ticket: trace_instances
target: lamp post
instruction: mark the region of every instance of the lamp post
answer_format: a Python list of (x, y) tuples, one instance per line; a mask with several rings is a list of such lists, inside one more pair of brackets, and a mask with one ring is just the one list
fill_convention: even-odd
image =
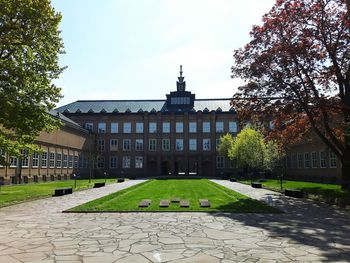
[(74, 186), (75, 184), (74, 188), (76, 189), (77, 185), (77, 180), (76, 182), (77, 178), (77, 177), (75, 173), (73, 175), (75, 183), (74, 181)]
[(106, 178), (107, 174), (108, 173), (104, 172), (104, 176), (105, 182), (106, 184)]

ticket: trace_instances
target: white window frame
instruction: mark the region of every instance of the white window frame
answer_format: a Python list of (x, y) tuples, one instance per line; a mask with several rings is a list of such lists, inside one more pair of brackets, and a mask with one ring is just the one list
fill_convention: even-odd
[(170, 139), (162, 139), (162, 151), (170, 151)]
[(189, 139), (189, 151), (197, 151), (197, 139)]
[(224, 122), (222, 121), (217, 121), (216, 124), (216, 132), (219, 133), (223, 133), (224, 131)]
[(311, 156), (310, 152), (304, 152), (304, 168), (311, 168)]
[(176, 122), (176, 133), (183, 133), (183, 131), (184, 123), (182, 122)]
[(74, 155), (73, 158), (73, 166), (74, 168), (78, 168), (79, 167), (78, 163), (79, 157), (78, 155)]
[(58, 153), (56, 153), (56, 168), (62, 168), (62, 153), (60, 152)]
[(303, 153), (298, 153), (297, 157), (298, 159), (298, 168), (304, 168), (304, 157)]
[(224, 169), (225, 167), (225, 157), (223, 156), (216, 156), (216, 168), (219, 169)]
[(197, 122), (189, 122), (189, 133), (196, 133), (197, 131)]
[(131, 123), (129, 122), (124, 122), (123, 125), (123, 133), (129, 134), (130, 132), (131, 134)]
[(48, 154), (48, 152), (44, 151), (43, 153), (42, 151), (41, 160), (41, 168), (47, 168)]
[(55, 168), (56, 162), (55, 164), (56, 156), (55, 152), (50, 152), (49, 155), (49, 168)]
[(28, 168), (29, 166), (29, 155), (28, 150), (25, 149), (21, 151), (22, 159), (21, 157), (22, 161), (21, 159), (22, 168)]
[(116, 156), (110, 156), (109, 168), (110, 167), (112, 169), (117, 169), (118, 165), (118, 157)]
[(136, 133), (144, 133), (144, 126), (143, 122), (137, 122), (136, 125)]
[(110, 151), (118, 151), (118, 139), (112, 138), (114, 139), (110, 139)]
[(157, 123), (155, 122), (149, 122), (149, 133), (156, 133), (157, 131)]
[(178, 151), (183, 151), (184, 149), (184, 144), (183, 139), (176, 139), (175, 144), (175, 150)]
[(101, 169), (105, 168), (105, 157), (103, 156), (99, 156), (97, 159), (97, 168)]
[(14, 156), (10, 156), (10, 167), (17, 167), (18, 163), (18, 158)]
[(237, 122), (235, 121), (230, 121), (229, 124), (229, 132), (232, 133), (237, 133), (238, 131)]
[(63, 153), (62, 169), (63, 168), (68, 168), (68, 154)]
[(135, 168), (138, 169), (142, 169), (143, 167), (143, 157), (141, 156), (136, 156), (135, 159)]
[(93, 131), (94, 127), (93, 123), (89, 122), (84, 124), (85, 129), (90, 130), (88, 131)]
[(329, 164), (330, 168), (337, 168), (337, 157), (331, 150), (329, 153)]
[(210, 151), (211, 149), (211, 140), (209, 138), (205, 138), (202, 140), (203, 144), (203, 148), (202, 146), (203, 151)]
[(112, 122), (110, 125), (110, 130), (112, 134), (115, 134), (119, 132), (119, 126), (118, 122)]
[(68, 157), (68, 168), (73, 168), (73, 156), (71, 153)]
[(156, 151), (157, 147), (157, 140), (155, 139), (149, 139), (148, 146), (149, 146), (148, 149), (150, 151)]
[(206, 121), (205, 120), (202, 124), (202, 132), (205, 133), (210, 133), (210, 122)]
[(106, 123), (104, 122), (99, 122), (98, 125), (98, 132), (99, 134), (103, 134), (106, 133)]
[(105, 140), (103, 139), (98, 139), (98, 149), (100, 152), (105, 151)]
[(135, 151), (142, 151), (144, 150), (144, 146), (143, 139), (136, 139), (135, 142)]
[[(319, 160), (318, 152), (314, 151), (312, 152), (311, 153), (311, 167), (314, 168), (319, 168), (319, 163), (317, 162), (319, 162), (318, 158)], [(316, 166), (315, 164), (316, 162)]]
[(319, 154), (319, 162), (320, 168), (327, 168), (327, 160), (326, 162), (327, 158), (326, 158), (327, 156), (326, 151), (320, 151)]
[(39, 154), (38, 152), (33, 152), (32, 155), (32, 168), (38, 168), (39, 166), (39, 157), (40, 159)]
[(122, 168), (127, 169), (129, 169), (131, 166), (131, 160), (130, 156), (123, 156), (122, 163)]
[(131, 140), (129, 139), (123, 139), (123, 151), (130, 151), (131, 149)]
[(170, 122), (163, 122), (162, 125), (162, 132), (165, 133), (170, 133)]

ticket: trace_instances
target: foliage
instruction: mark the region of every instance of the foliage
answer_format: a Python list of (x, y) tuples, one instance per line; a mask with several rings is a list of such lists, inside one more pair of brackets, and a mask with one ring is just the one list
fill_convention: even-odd
[(246, 169), (246, 168), (255, 169), (272, 169), (275, 163), (279, 157), (279, 152), (277, 146), (275, 142), (271, 140), (265, 140), (262, 133), (249, 127), (246, 127), (234, 138), (229, 134), (222, 136), (220, 140), (219, 153), (228, 156), (231, 160), (236, 159), (238, 167)]
[(232, 103), (242, 118), (253, 116), (256, 120), (269, 116), (273, 118), (275, 129), (270, 135), (286, 146), (298, 140), (305, 139), (304, 135), (311, 130), (336, 154), (343, 164), (343, 179), (349, 182), (350, 176), (350, 60), (350, 5), (348, 0), (278, 0), (270, 12), (264, 15), (262, 26), (254, 26), (250, 34), (252, 39), (244, 48), (236, 50), (234, 54), (235, 63), (232, 69), (232, 77), (240, 77), (247, 80), (247, 84), (239, 88), (239, 92), (234, 97), (246, 98), (242, 100), (233, 100)]
[[(20, 150), (24, 148), (35, 149), (31, 144), (41, 131), (51, 131), (59, 125), (58, 121), (46, 113), (53, 108), (61, 96), (59, 88), (52, 84), (52, 80), (57, 78), (63, 69), (58, 66), (58, 55), (63, 53), (63, 44), (59, 34), (58, 26), (62, 16), (52, 8), (49, 0), (0, 0), (0, 106), (1, 110), (0, 119), (0, 148), (10, 155), (20, 156)], [(5, 162), (0, 156), (0, 163)]]
[[(193, 211), (216, 212), (220, 211), (233, 212), (258, 212), (262, 213), (277, 212), (277, 210), (267, 205), (256, 200), (251, 199), (239, 193), (205, 179), (185, 179), (181, 180), (170, 179), (166, 180), (150, 180), (104, 197), (92, 201), (68, 210), (77, 212), (92, 211), (98, 212), (105, 211), (111, 211), (115, 212), (120, 211), (145, 211), (149, 212), (154, 211)], [(171, 203), (168, 208), (160, 208), (159, 204), (161, 200), (170, 200), (175, 197), (182, 199), (188, 200), (191, 205), (187, 208), (181, 208), (178, 203)], [(139, 208), (138, 203), (144, 199), (151, 199), (151, 205), (147, 208)], [(211, 204), (211, 208), (202, 208), (199, 204), (199, 199), (208, 199)]]

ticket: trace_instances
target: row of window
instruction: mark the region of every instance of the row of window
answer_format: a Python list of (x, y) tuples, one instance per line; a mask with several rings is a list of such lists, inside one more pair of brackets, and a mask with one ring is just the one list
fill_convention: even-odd
[[(114, 169), (118, 168), (118, 157), (116, 156), (110, 156), (109, 159), (109, 168)], [(131, 168), (131, 157), (129, 156), (123, 156), (122, 159), (122, 168), (126, 169)], [(217, 156), (216, 159), (216, 167), (220, 169), (226, 168), (225, 167), (225, 157), (223, 156)], [(142, 169), (143, 167), (143, 156), (135, 156), (134, 168), (138, 169)], [(105, 157), (102, 156), (97, 158), (97, 168), (105, 168)]]
[[(206, 138), (202, 140), (202, 151), (211, 151), (211, 139)], [(144, 139), (136, 139), (134, 145), (136, 151), (144, 151)], [(148, 151), (157, 151), (157, 139), (148, 139)], [(184, 151), (184, 139), (175, 139), (175, 151)], [(170, 151), (171, 146), (170, 145), (170, 139), (162, 139), (161, 143), (161, 147), (162, 151)], [(188, 147), (189, 151), (197, 151), (197, 139), (188, 139)], [(132, 147), (131, 146), (131, 139), (123, 139), (122, 147), (121, 147), (123, 151), (130, 151)], [(110, 151), (118, 151), (118, 139), (110, 139)], [(105, 139), (98, 139), (98, 148), (100, 152), (105, 151)], [(220, 139), (216, 139), (216, 146), (218, 146)]]
[[(27, 150), (22, 150), (21, 165), (22, 168), (27, 168), (30, 166), (33, 168), (48, 168), (46, 167), (53, 168), (78, 168), (78, 156), (59, 153), (47, 152), (42, 152), (41, 154), (34, 152), (30, 157)], [(10, 167), (14, 168), (19, 165), (19, 159), (11, 155), (9, 159)], [(5, 159), (5, 153), (1, 152), (1, 154)]]
[[(123, 133), (132, 133), (132, 122), (124, 122), (122, 129)], [(119, 133), (119, 123), (115, 122), (110, 124), (108, 132), (112, 133)], [(184, 122), (175, 122), (175, 133), (184, 133)], [(157, 133), (157, 122), (149, 122), (148, 127), (148, 133)], [(202, 122), (202, 133), (211, 133), (211, 127), (210, 122)], [(99, 122), (97, 132), (100, 133), (107, 133), (107, 124), (104, 122)], [(225, 132), (224, 125), (224, 121), (217, 121), (215, 125), (216, 132)], [(144, 133), (144, 123), (138, 121), (135, 126), (135, 133)], [(197, 122), (189, 122), (188, 133), (197, 133)], [(228, 131), (232, 133), (237, 133), (237, 123), (233, 121), (228, 122), (229, 127)], [(170, 133), (170, 122), (162, 122), (162, 133)], [(94, 131), (94, 123), (85, 123), (84, 127), (89, 130)]]
[(289, 168), (337, 168), (337, 159), (336, 155), (332, 152), (321, 151), (319, 152), (314, 151), (314, 152), (297, 153), (290, 155), (289, 154), (286, 158), (286, 167)]

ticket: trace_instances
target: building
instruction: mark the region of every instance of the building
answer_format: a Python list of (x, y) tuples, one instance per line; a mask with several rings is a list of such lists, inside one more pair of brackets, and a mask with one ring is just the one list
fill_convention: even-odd
[(180, 66), (180, 75), (176, 84), (178, 89), (167, 94), (165, 100), (109, 100), (77, 101), (61, 107), (56, 110), (83, 127), (90, 130), (97, 135), (98, 156), (96, 165), (97, 169), (97, 175), (107, 172), (110, 176), (133, 176), (188, 175), (214, 176), (229, 172), (231, 168), (230, 163), (225, 157), (218, 155), (216, 149), (220, 136), (227, 132), (235, 134), (239, 131), (235, 119), (235, 112), (230, 105), (230, 99), (196, 99), (194, 94), (186, 90), (186, 83), (183, 76), (182, 68)]
[(9, 164), (9, 166), (0, 166), (0, 182), (4, 184), (31, 183), (29, 182), (47, 181), (64, 180), (68, 179), (75, 173), (81, 172), (88, 173), (89, 169), (87, 159), (83, 163), (79, 163), (79, 156), (89, 156), (92, 150), (94, 143), (89, 132), (78, 124), (59, 113), (51, 110), (50, 114), (61, 120), (62, 125), (59, 130), (50, 133), (42, 132), (38, 137), (35, 142), (41, 150), (41, 152), (29, 154), (25, 151), (22, 152), (23, 157), (20, 159), (6, 155), (1, 149), (0, 153)]

